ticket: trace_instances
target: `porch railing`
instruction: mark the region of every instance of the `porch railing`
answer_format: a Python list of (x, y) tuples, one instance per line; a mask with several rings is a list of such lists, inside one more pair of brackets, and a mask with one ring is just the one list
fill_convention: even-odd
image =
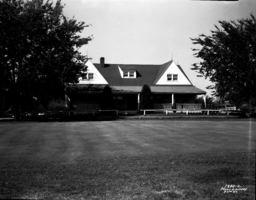
[(202, 104), (198, 103), (200, 104), (192, 103), (177, 103), (176, 105), (176, 109), (192, 110), (198, 110), (202, 108)]
[[(192, 103), (176, 103), (176, 109), (193, 110), (197, 110), (201, 109), (202, 104), (198, 103), (200, 104)], [(170, 103), (164, 103), (160, 104), (154, 104), (154, 109), (172, 109), (172, 104)]]

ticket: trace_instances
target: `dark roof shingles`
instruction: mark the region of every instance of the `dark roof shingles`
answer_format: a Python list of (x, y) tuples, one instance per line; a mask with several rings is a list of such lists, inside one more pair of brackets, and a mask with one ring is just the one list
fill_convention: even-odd
[[(104, 77), (111, 87), (111, 85), (128, 86), (141, 86), (145, 84), (152, 85), (154, 84), (154, 81), (159, 70), (159, 65), (122, 65), (114, 64), (108, 65), (107, 64), (105, 68), (100, 67), (100, 64), (94, 64), (95, 66)], [(137, 78), (122, 78), (119, 71), (118, 66), (122, 69), (126, 69), (131, 68), (136, 70), (137, 74)]]

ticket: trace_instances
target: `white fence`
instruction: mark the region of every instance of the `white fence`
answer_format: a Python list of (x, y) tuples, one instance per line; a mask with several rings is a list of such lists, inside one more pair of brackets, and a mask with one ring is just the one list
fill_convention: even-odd
[(233, 112), (232, 111), (232, 110), (213, 109), (191, 109), (193, 110), (189, 109), (145, 109), (141, 110), (143, 113), (143, 115), (146, 115), (146, 112), (161, 112), (166, 114), (167, 115), (173, 113), (185, 113), (186, 115), (191, 114), (204, 114), (209, 115), (214, 113), (215, 114), (224, 114), (228, 115)]

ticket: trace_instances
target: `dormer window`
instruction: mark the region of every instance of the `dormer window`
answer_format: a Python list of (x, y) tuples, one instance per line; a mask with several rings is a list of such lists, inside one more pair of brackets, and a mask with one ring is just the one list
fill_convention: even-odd
[(128, 78), (129, 76), (129, 72), (128, 71), (124, 71), (124, 75), (123, 73), (124, 78)]
[(123, 71), (123, 78), (136, 78), (136, 72), (133, 70), (127, 70)]
[(167, 74), (167, 81), (178, 81), (178, 74)]
[(129, 66), (130, 67), (120, 68), (118, 65), (119, 73), (120, 71), (120, 76), (123, 78), (132, 79), (136, 79), (137, 77), (137, 75), (136, 68)]
[(133, 71), (130, 72), (130, 77), (134, 77), (135, 72)]

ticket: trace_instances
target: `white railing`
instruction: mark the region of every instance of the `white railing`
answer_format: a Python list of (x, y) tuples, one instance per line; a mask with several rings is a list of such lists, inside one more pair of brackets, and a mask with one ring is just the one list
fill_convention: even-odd
[(82, 113), (87, 114), (92, 114), (94, 116), (98, 113), (110, 112), (114, 112), (116, 115), (117, 117), (119, 114), (118, 110), (114, 109), (110, 109), (112, 110), (85, 110), (79, 111), (75, 110), (73, 111), (69, 111), (69, 116), (71, 112), (72, 113), (77, 113), (84, 114)]
[(146, 114), (146, 112), (162, 112), (166, 114), (167, 115), (171, 113), (185, 113), (187, 116), (190, 112), (190, 114), (194, 113), (192, 114), (203, 114), (204, 112), (208, 115), (210, 115), (211, 112), (214, 112), (220, 114), (225, 114), (229, 115), (232, 111), (232, 110), (213, 109), (196, 109), (198, 110), (194, 109), (141, 109), (141, 112), (142, 110), (144, 117)]

